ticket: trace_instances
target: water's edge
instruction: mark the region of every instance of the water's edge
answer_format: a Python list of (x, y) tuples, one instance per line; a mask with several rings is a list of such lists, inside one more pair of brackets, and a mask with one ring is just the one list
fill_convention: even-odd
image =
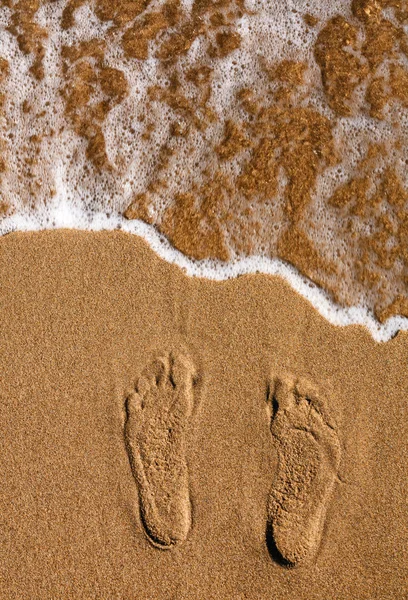
[(184, 270), (187, 275), (221, 281), (245, 274), (258, 273), (282, 276), (292, 288), (310, 302), (315, 309), (330, 323), (337, 326), (362, 325), (367, 328), (376, 342), (388, 342), (400, 331), (408, 331), (408, 318), (399, 316), (389, 318), (383, 325), (378, 322), (371, 311), (361, 306), (346, 308), (336, 305), (325, 291), (302, 275), (292, 266), (278, 259), (270, 259), (266, 257), (252, 257), (236, 260), (226, 263), (214, 260), (205, 260), (199, 261), (191, 259), (172, 247), (168, 241), (152, 226), (138, 220), (130, 221), (118, 214), (109, 215), (102, 213), (86, 214), (80, 209), (73, 211), (71, 205), (67, 211), (60, 205), (53, 210), (47, 207), (47, 217), (43, 214), (16, 214), (2, 220), (0, 224), (0, 236), (9, 233), (60, 229), (64, 228), (90, 231), (119, 230), (142, 237), (159, 256), (168, 262), (177, 265)]

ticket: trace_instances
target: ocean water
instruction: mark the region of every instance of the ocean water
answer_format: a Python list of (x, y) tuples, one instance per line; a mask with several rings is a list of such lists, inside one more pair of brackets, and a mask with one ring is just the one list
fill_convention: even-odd
[(284, 1), (168, 1), (2, 0), (0, 4), (0, 233), (66, 227), (93, 230), (118, 228), (144, 237), (158, 254), (184, 268), (189, 275), (223, 279), (254, 272), (280, 274), (330, 322), (340, 325), (359, 323), (366, 325), (375, 339), (384, 342), (408, 326), (408, 195), (407, 166), (408, 102), (408, 11), (398, 0)]

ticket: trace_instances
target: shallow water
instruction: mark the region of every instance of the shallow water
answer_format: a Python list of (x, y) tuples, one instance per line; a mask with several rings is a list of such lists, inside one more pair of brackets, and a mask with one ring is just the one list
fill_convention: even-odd
[(255, 270), (283, 274), (327, 319), (340, 324), (364, 322), (377, 339), (389, 339), (399, 328), (407, 328), (408, 236), (407, 154), (408, 62), (407, 14), (395, 0), (340, 2), (241, 2), (236, 0), (180, 2), (140, 2), (3, 0), (0, 10), (0, 146), (0, 232), (55, 227), (95, 229), (119, 227), (144, 236), (161, 255), (184, 266), (189, 273), (220, 279)]

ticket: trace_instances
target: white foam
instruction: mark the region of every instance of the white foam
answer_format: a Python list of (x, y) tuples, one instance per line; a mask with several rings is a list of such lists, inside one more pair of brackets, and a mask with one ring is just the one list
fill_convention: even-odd
[[(38, 83), (29, 72), (34, 57), (22, 53), (14, 36), (6, 30), (12, 10), (0, 9), (0, 56), (9, 59), (10, 72), (0, 91), (6, 94), (5, 113), (0, 115), (0, 150), (8, 165), (8, 171), (0, 177), (0, 201), (8, 200), (15, 212), (0, 220), (0, 233), (69, 227), (86, 230), (119, 229), (142, 236), (161, 257), (184, 268), (189, 275), (221, 280), (247, 273), (258, 272), (281, 275), (329, 321), (337, 325), (360, 324), (365, 325), (376, 340), (387, 341), (400, 329), (408, 330), (408, 319), (394, 316), (381, 326), (372, 313), (376, 293), (359, 289), (350, 267), (347, 240), (339, 234), (344, 224), (344, 217), (326, 204), (326, 200), (338, 186), (353, 176), (369, 142), (392, 140), (393, 131), (388, 121), (378, 122), (365, 114), (337, 119), (333, 135), (342, 148), (342, 162), (319, 175), (306, 226), (317, 250), (330, 259), (339, 261), (340, 291), (345, 298), (352, 287), (361, 305), (353, 308), (342, 308), (331, 301), (329, 295), (282, 261), (265, 256), (275, 252), (280, 232), (279, 223), (284, 221), (282, 203), (287, 177), (281, 172), (276, 198), (268, 199), (269, 220), (261, 218), (262, 239), (256, 243), (254, 255), (247, 258), (236, 257), (227, 264), (213, 260), (193, 261), (175, 250), (155, 228), (139, 221), (127, 221), (121, 216), (135, 195), (145, 190), (156, 167), (161, 146), (168, 140), (170, 124), (179, 116), (163, 102), (152, 103), (146, 111), (147, 90), (151, 85), (165, 86), (168, 81), (154, 55), (154, 41), (148, 60), (142, 61), (126, 59), (120, 42), (123, 31), (112, 33), (103, 64), (122, 70), (128, 83), (130, 93), (121, 104), (113, 107), (103, 124), (107, 155), (114, 172), (87, 175), (86, 141), (75, 133), (64, 113), (65, 107), (60, 93), (66, 84), (62, 70), (61, 47), (93, 39), (104, 40), (110, 25), (97, 19), (92, 0), (75, 12), (75, 26), (67, 31), (61, 29), (60, 22), (65, 0), (42, 4), (35, 20), (49, 31), (44, 61), (45, 79)], [(255, 11), (237, 19), (236, 27), (242, 37), (241, 47), (232, 54), (214, 62), (210, 106), (219, 118), (203, 133), (194, 130), (186, 141), (178, 140), (177, 150), (165, 175), (168, 188), (153, 195), (152, 212), (158, 223), (176, 193), (188, 191), (193, 183), (201, 184), (201, 165), (236, 176), (247, 158), (245, 152), (227, 164), (216, 165), (208, 150), (217, 146), (222, 138), (226, 119), (244, 121), (247, 117), (235, 100), (236, 92), (245, 86), (266, 94), (265, 74), (260, 65), (261, 58), (271, 65), (283, 59), (303, 60), (309, 64), (307, 104), (328, 118), (333, 116), (322, 91), (320, 69), (313, 59), (313, 47), (319, 28), (307, 27), (301, 15), (311, 13), (321, 20), (321, 25), (337, 13), (351, 19), (350, 2), (339, 0), (323, 3), (319, 0), (248, 0), (247, 7)], [(179, 58), (181, 70), (196, 66), (205, 54), (205, 39), (196, 38), (187, 54)], [(408, 149), (408, 109), (397, 107), (389, 114), (400, 123), (400, 138)], [(26, 164), (37, 155), (27, 142), (29, 136), (44, 134), (38, 164), (31, 167), (32, 174), (26, 175)], [(398, 263), (392, 274), (396, 282), (387, 283), (390, 298), (402, 292)], [(143, 141), (144, 124), (138, 119), (142, 115), (156, 125), (149, 141)], [(183, 94), (194, 104), (197, 94), (193, 84), (184, 82)], [(164, 0), (152, 0), (147, 11), (160, 10)], [(37, 202), (33, 208), (33, 195), (27, 183), (37, 182)], [(30, 113), (23, 113), (21, 107), (26, 100), (34, 107)], [(360, 232), (369, 232), (372, 222), (358, 224)], [(95, 86), (94, 103), (103, 98), (102, 91)], [(186, 12), (191, 12), (192, 0), (183, 1)], [(408, 178), (404, 164), (400, 174), (403, 180)], [(59, 134), (52, 136), (46, 134), (51, 127)], [(48, 111), (44, 117), (37, 116), (45, 106)], [(399, 58), (408, 66), (408, 57)]]

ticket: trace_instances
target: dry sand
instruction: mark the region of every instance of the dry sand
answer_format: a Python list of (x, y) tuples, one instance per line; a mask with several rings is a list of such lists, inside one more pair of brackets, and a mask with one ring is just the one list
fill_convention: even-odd
[(10, 234), (0, 239), (1, 376), (0, 387), (0, 598), (5, 600), (146, 599), (402, 600), (408, 595), (408, 527), (407, 494), (408, 459), (407, 372), (408, 334), (400, 333), (387, 344), (377, 344), (363, 327), (335, 327), (327, 322), (281, 279), (258, 274), (223, 282), (187, 278), (180, 269), (159, 259), (142, 239), (118, 232), (89, 233), (59, 231)]

